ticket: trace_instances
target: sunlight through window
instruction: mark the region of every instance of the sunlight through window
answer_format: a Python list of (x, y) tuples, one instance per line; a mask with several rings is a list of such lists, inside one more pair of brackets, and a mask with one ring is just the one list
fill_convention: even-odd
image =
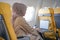
[(35, 9), (34, 7), (27, 7), (26, 13), (24, 17), (25, 18), (27, 22), (32, 21), (33, 17), (34, 17)]

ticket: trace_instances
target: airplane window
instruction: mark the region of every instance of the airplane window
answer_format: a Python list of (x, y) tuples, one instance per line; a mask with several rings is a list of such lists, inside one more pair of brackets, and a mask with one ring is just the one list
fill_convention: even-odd
[(35, 8), (33, 7), (27, 7), (26, 13), (24, 17), (28, 23), (29, 22), (32, 21), (32, 20), (34, 16)]

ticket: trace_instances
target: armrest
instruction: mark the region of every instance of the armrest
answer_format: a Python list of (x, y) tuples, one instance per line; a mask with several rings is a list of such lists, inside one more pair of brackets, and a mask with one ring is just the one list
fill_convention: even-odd
[(16, 38), (19, 40), (30, 40), (30, 37), (28, 36), (21, 36)]
[(23, 38), (27, 36), (19, 36), (21, 37), (17, 37), (17, 39)]

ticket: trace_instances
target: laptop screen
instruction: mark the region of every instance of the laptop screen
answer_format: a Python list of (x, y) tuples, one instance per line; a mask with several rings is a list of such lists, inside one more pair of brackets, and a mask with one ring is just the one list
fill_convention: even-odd
[(40, 20), (40, 28), (44, 29), (48, 29), (49, 25), (49, 21), (47, 20)]

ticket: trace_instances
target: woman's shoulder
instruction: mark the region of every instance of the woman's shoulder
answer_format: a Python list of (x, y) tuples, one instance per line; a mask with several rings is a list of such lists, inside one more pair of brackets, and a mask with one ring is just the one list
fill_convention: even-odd
[(24, 18), (19, 16), (19, 18), (18, 16), (14, 22), (15, 25), (22, 25), (24, 22), (25, 24), (25, 22)]
[(14, 22), (15, 27), (17, 25), (23, 24), (22, 23), (23, 18), (19, 16), (19, 17), (16, 18)]
[(15, 19), (20, 20), (24, 20), (24, 18), (20, 16), (19, 16)]
[(21, 22), (20, 23), (25, 21), (26, 20), (22, 17), (20, 16), (16, 18), (15, 22), (19, 22), (17, 23)]

